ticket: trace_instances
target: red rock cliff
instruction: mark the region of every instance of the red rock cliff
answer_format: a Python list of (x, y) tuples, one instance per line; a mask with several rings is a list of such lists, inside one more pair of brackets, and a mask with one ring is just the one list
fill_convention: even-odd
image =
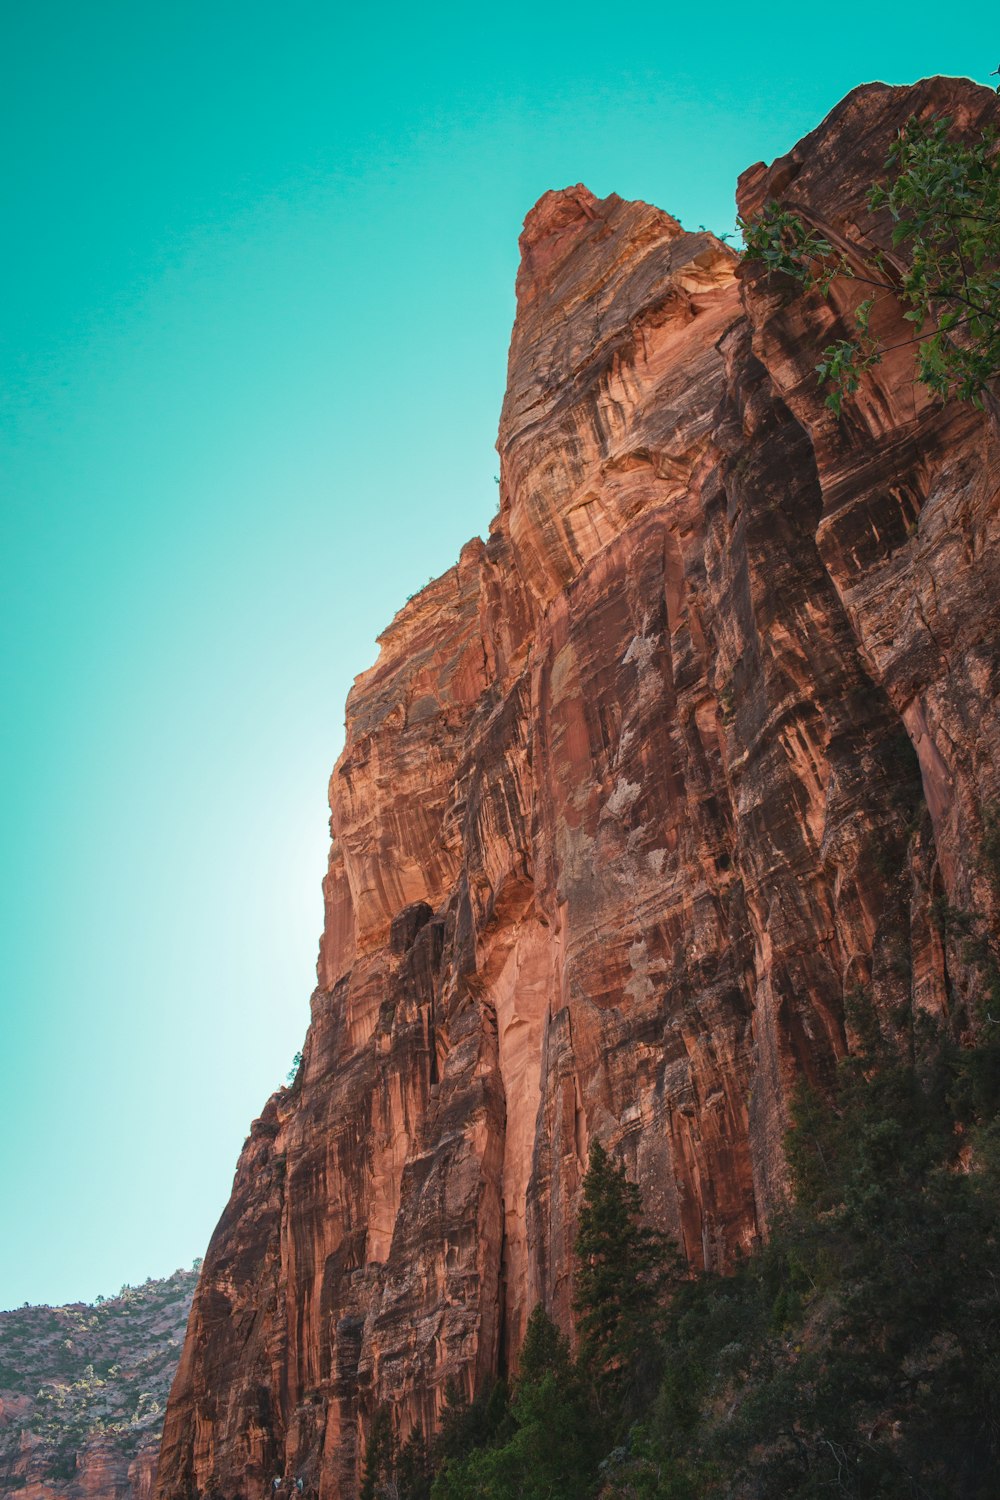
[[(545, 195), (526, 220), (501, 435), (501, 509), (489, 535), (398, 613), (348, 699), (347, 744), (331, 778), (332, 841), (317, 992), (300, 1077), (255, 1122), (205, 1264), (167, 1417), (157, 1489), (168, 1500), (198, 1492), (264, 1497), (277, 1473), (327, 1500), (354, 1495), (364, 1433), (377, 1402), (432, 1430), (449, 1375), (472, 1391), (512, 1358), (535, 1300), (569, 1326), (575, 1210), (590, 1137), (599, 1135), (641, 1185), (650, 1217), (676, 1235), (693, 1262), (719, 1267), (762, 1232), (781, 1187), (789, 1092), (803, 1074), (822, 1081), (846, 1047), (844, 996), (866, 985), (889, 1031), (904, 1001), (960, 1016), (968, 976), (930, 918), (933, 898), (988, 913), (998, 900), (981, 855), (985, 817), (1000, 800), (998, 433), (993, 419), (916, 389), (908, 350), (886, 359), (840, 422), (823, 405), (813, 366), (843, 306), (758, 280), (711, 234), (687, 234), (664, 212), (576, 188)], [(741, 179), (743, 211), (779, 195), (832, 234), (885, 231), (864, 205), (894, 132), (913, 113), (949, 112), (965, 128), (997, 116), (994, 96), (965, 82), (935, 79), (912, 89), (860, 88), (786, 158)]]

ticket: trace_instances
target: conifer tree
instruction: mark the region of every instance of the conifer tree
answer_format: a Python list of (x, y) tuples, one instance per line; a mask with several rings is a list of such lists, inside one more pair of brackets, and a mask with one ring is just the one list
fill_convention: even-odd
[(395, 1454), (395, 1443), (391, 1417), (388, 1407), (383, 1405), (376, 1408), (366, 1446), (364, 1471), (359, 1500), (380, 1500), (385, 1493), (385, 1485), (392, 1477)]
[(682, 1274), (679, 1257), (666, 1236), (642, 1223), (642, 1194), (596, 1140), (591, 1146), (576, 1241), (576, 1294), (574, 1302), (579, 1336), (578, 1363), (592, 1385), (602, 1417), (616, 1435), (655, 1387), (659, 1375), (661, 1334), (664, 1324), (667, 1296)]
[(395, 1482), (400, 1500), (429, 1500), (433, 1475), (433, 1469), (430, 1451), (421, 1427), (417, 1426), (410, 1433), (398, 1450), (395, 1465)]
[(600, 1453), (600, 1443), (583, 1385), (573, 1364), (568, 1341), (539, 1305), (531, 1314), (521, 1350), (509, 1415), (495, 1439), (446, 1460), (438, 1473), (432, 1491), (433, 1500), (577, 1500), (591, 1492)]

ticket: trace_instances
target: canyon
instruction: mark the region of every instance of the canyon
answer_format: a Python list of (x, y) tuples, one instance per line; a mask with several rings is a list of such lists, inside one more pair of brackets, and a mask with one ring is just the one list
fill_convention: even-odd
[[(373, 1413), (388, 1404), (399, 1433), (435, 1431), (450, 1383), (470, 1396), (515, 1365), (528, 1314), (538, 1301), (570, 1331), (575, 1220), (590, 1141), (600, 1140), (640, 1186), (648, 1219), (674, 1237), (692, 1266), (723, 1270), (758, 1244), (783, 1196), (789, 1101), (802, 1078), (823, 1087), (853, 1042), (851, 996), (865, 992), (890, 1038), (913, 1008), (946, 1017), (957, 1033), (972, 1026), (973, 966), (939, 914), (944, 909), (1000, 918), (995, 828), (1000, 804), (1000, 438), (995, 412), (937, 399), (915, 381), (911, 328), (890, 298), (877, 314), (890, 351), (838, 417), (826, 406), (814, 372), (821, 349), (849, 325), (858, 289), (837, 283), (828, 300), (744, 261), (710, 232), (689, 233), (660, 209), (575, 187), (545, 194), (525, 220), (499, 450), (501, 507), (490, 531), (398, 612), (348, 698), (345, 747), (330, 778), (331, 842), (316, 993), (299, 1073), (254, 1122), (202, 1270), (167, 1411), (155, 1494), (166, 1500), (293, 1492), (329, 1500), (353, 1498)], [(911, 116), (948, 115), (961, 132), (998, 122), (997, 97), (965, 80), (932, 79), (909, 88), (863, 85), (785, 157), (742, 174), (737, 202), (748, 217), (776, 198), (837, 244), (888, 244), (888, 226), (866, 203), (895, 134)]]

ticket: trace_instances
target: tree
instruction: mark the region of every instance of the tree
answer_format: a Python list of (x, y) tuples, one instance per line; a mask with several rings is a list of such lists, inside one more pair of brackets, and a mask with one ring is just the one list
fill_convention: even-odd
[[(867, 200), (872, 210), (887, 210), (892, 222), (891, 251), (855, 239), (846, 253), (808, 225), (802, 215), (770, 200), (756, 219), (740, 220), (747, 259), (761, 262), (769, 274), (782, 273), (828, 297), (834, 281), (853, 281), (870, 291), (855, 307), (855, 334), (826, 347), (816, 368), (820, 382), (830, 388), (825, 403), (839, 415), (844, 397), (856, 392), (863, 374), (879, 363), (888, 350), (910, 344), (917, 346), (917, 379), (940, 397), (968, 400), (979, 408), (1000, 370), (1000, 156), (997, 133), (989, 127), (973, 140), (951, 139), (952, 120), (939, 116), (926, 121), (911, 119), (893, 142), (886, 160), (887, 180), (872, 186)], [(913, 337), (888, 345), (873, 329), (873, 317), (886, 299), (893, 301), (916, 331)]]
[(397, 1440), (389, 1407), (382, 1405), (376, 1409), (366, 1446), (364, 1469), (359, 1500), (429, 1500), (433, 1473), (430, 1453), (421, 1428), (416, 1426), (401, 1445)]
[(591, 1146), (576, 1240), (576, 1293), (574, 1304), (580, 1338), (578, 1360), (594, 1389), (598, 1407), (613, 1436), (619, 1433), (654, 1389), (660, 1366), (660, 1345), (667, 1295), (680, 1278), (682, 1262), (666, 1236), (642, 1223), (641, 1191), (610, 1158), (599, 1141)]
[(471, 1403), (466, 1399), (454, 1379), (448, 1379), (445, 1388), (445, 1404), (433, 1446), (436, 1462), (442, 1467), (449, 1462), (456, 1463), (467, 1456), (473, 1449), (492, 1446), (503, 1441), (509, 1432), (509, 1402), (506, 1382), (501, 1379), (496, 1381), (491, 1392), (478, 1396)]
[(446, 1461), (434, 1482), (433, 1500), (576, 1500), (588, 1493), (596, 1473), (599, 1450), (586, 1392), (572, 1361), (568, 1341), (539, 1305), (530, 1315), (508, 1417), (492, 1439)]
[(771, 1222), (768, 1242), (724, 1277), (703, 1275), (684, 1284), (669, 1306), (662, 1390), (648, 1420), (648, 1445), (623, 1468), (629, 1483), (657, 1468), (656, 1500), (689, 1480), (695, 1494), (765, 1495), (771, 1500), (824, 1500), (831, 1495), (907, 1500), (919, 1495), (988, 1500), (1000, 1492), (1000, 1292), (995, 1273), (1000, 1241), (1000, 1159), (994, 1154), (1000, 1117), (1000, 1043), (987, 1026), (979, 1043), (968, 1046), (928, 1015), (915, 1018), (912, 1045), (897, 1046), (880, 1035), (871, 998), (859, 990), (850, 1000), (860, 1050), (841, 1063), (828, 1097), (800, 1090), (787, 1147), (793, 1199)]
[(303, 1054), (301, 1050), (296, 1052), (293, 1058), (291, 1066), (286, 1076), (286, 1086), (293, 1087), (298, 1078), (303, 1061)]
[(395, 1465), (395, 1478), (400, 1500), (429, 1500), (433, 1475), (431, 1456), (422, 1428), (418, 1426), (413, 1429), (398, 1450)]
[(515, 1386), (514, 1406), (516, 1411), (526, 1387), (541, 1380), (547, 1373), (553, 1373), (562, 1378), (568, 1377), (571, 1365), (569, 1342), (539, 1302), (530, 1314), (518, 1359), (517, 1382)]
[(375, 1411), (365, 1450), (364, 1472), (359, 1500), (382, 1500), (386, 1496), (388, 1484), (392, 1483), (396, 1447), (390, 1411), (386, 1405), (380, 1405)]

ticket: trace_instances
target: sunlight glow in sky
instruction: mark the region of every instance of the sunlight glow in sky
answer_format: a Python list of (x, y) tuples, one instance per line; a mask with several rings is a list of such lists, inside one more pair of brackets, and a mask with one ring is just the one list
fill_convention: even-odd
[(0, 1240), (0, 1306), (89, 1298), (200, 1256), (225, 1202), (242, 1138), (304, 1039), (322, 910), (327, 778), (343, 741), (343, 705), (352, 677), (375, 659), (375, 637), (410, 593), (454, 562), (465, 539), (485, 530), (496, 504), (494, 442), (503, 390), (520, 222), (542, 191), (572, 183), (658, 203), (691, 227), (731, 228), (736, 173), (787, 150), (855, 84), (876, 77), (903, 83), (935, 71), (985, 78), (1000, 59), (993, 7), (964, 5), (960, 26), (942, 26), (939, 6), (885, 3), (860, 16), (830, 7), (507, 5), (502, 7), (219, 3), (39, 3), (8, 8), (0, 57), (0, 114), (5, 142), (0, 470), (2, 533), (5, 996), (0, 1057), (6, 1229)]

